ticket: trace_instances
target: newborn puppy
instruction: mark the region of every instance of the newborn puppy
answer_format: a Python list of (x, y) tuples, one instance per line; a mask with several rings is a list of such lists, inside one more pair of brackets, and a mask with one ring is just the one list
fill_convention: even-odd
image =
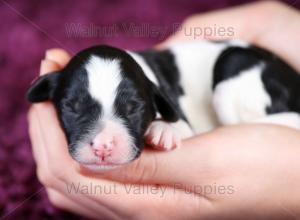
[(39, 102), (51, 100), (55, 105), (61, 125), (66, 135), (69, 146), (69, 151), (72, 157), (81, 164), (93, 170), (110, 168), (127, 163), (138, 157), (144, 145), (144, 139), (154, 147), (168, 150), (179, 146), (181, 137), (172, 124), (180, 122), (187, 123), (178, 103), (178, 98), (180, 91), (178, 85), (170, 85), (164, 82), (166, 87), (160, 88), (155, 84), (157, 80), (152, 81), (147, 77), (139, 64), (127, 52), (108, 46), (97, 46), (85, 50), (75, 55), (63, 70), (42, 76), (30, 87), (27, 97), (30, 102)]
[(233, 124), (247, 122), (264, 122), (282, 124), (300, 129), (300, 111), (299, 100), (300, 76), (290, 67), (276, 56), (264, 50), (250, 46), (245, 43), (232, 41), (224, 42), (214, 42), (200, 41), (175, 45), (166, 50), (160, 51), (151, 50), (139, 52), (130, 52), (107, 46), (98, 46), (86, 49), (74, 56), (63, 70), (42, 76), (30, 87), (27, 97), (30, 102), (52, 101), (56, 108), (61, 125), (66, 135), (71, 156), (82, 165), (94, 171), (113, 168), (131, 161), (138, 157), (145, 143), (162, 150), (170, 150), (179, 146), (182, 138), (191, 136), (194, 132), (198, 133), (210, 130), (222, 124)]

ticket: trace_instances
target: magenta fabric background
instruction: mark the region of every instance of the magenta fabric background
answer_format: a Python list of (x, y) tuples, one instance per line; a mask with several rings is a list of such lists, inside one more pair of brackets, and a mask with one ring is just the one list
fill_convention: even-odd
[[(142, 0), (120, 1), (116, 0), (98, 1), (72, 1), (42, 1), (38, 0), (20, 1), (0, 1), (0, 16), (1, 20), (0, 29), (0, 219), (25, 219), (84, 219), (56, 209), (49, 203), (45, 191), (36, 178), (35, 168), (28, 136), (26, 116), (29, 105), (25, 99), (25, 92), (33, 78), (38, 75), (40, 61), (43, 57), (46, 49), (56, 47), (63, 47), (72, 54), (86, 47), (96, 44), (108, 44), (122, 48), (133, 49), (148, 48), (162, 40), (165, 36), (136, 36), (130, 31), (125, 31), (125, 25), (133, 24), (139, 26), (146, 25), (168, 27), (168, 35), (172, 32), (172, 24), (180, 22), (188, 15), (226, 7), (248, 2), (240, 0), (214, 0), (200, 1), (158, 0), (148, 1)], [(117, 26), (112, 36), (105, 36), (77, 37), (68, 36), (66, 26), (72, 23), (96, 26)], [(285, 1), (296, 7), (300, 8), (300, 3), (295, 0)]]

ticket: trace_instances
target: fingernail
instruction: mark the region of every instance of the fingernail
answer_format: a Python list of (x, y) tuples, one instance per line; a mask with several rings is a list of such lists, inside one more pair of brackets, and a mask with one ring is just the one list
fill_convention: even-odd
[(51, 49), (47, 49), (49, 50), (46, 50), (45, 55), (45, 59), (50, 59), (51, 61)]
[(40, 66), (40, 75), (44, 75), (45, 74), (47, 69), (46, 70), (47, 65), (45, 64), (47, 64), (46, 60), (42, 60)]

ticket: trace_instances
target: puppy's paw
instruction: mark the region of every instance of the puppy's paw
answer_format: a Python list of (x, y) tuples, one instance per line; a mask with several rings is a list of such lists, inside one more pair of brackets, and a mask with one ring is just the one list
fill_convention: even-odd
[(181, 143), (181, 139), (180, 135), (178, 131), (172, 124), (173, 123), (169, 123), (162, 121), (155, 121), (150, 124), (150, 125), (147, 131), (146, 130), (145, 139), (146, 143), (157, 149), (164, 150), (169, 150), (174, 149), (180, 147)]

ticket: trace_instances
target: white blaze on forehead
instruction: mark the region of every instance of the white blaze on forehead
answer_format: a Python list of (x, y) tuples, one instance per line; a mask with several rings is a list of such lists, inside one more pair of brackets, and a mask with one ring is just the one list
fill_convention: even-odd
[(104, 116), (108, 116), (114, 113), (113, 108), (114, 101), (116, 97), (117, 93), (117, 89), (121, 81), (121, 72), (120, 61), (116, 59), (110, 60), (112, 59), (107, 59), (95, 56), (91, 56), (87, 63), (85, 67), (88, 75), (89, 91), (92, 97), (96, 100), (102, 105), (103, 111)]

